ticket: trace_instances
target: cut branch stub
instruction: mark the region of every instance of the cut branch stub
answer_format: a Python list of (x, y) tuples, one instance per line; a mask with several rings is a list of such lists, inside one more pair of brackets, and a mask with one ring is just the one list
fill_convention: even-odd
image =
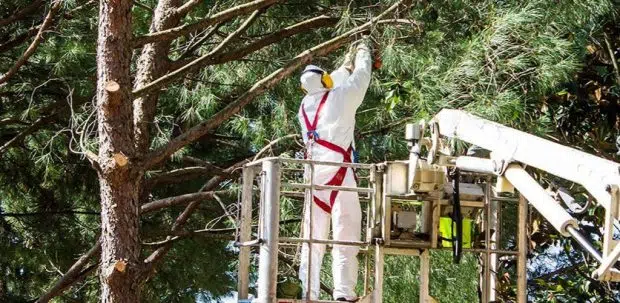
[(115, 81), (112, 80), (108, 82), (105, 87), (106, 91), (107, 91), (110, 93), (117, 93), (120, 89), (120, 85)]
[(126, 166), (128, 162), (128, 158), (122, 153), (116, 153), (112, 155), (114, 156), (113, 157), (118, 166), (122, 167)]
[(119, 272), (123, 273), (125, 271), (127, 264), (127, 262), (123, 260), (117, 260), (115, 264), (114, 265), (114, 269)]

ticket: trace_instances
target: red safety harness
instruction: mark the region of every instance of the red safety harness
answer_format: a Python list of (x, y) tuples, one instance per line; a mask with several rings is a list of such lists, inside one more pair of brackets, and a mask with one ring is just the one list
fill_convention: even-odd
[[(329, 94), (328, 90), (323, 96), (320, 102), (312, 123), (310, 121), (307, 115), (303, 103), (301, 106), (301, 110), (304, 118), (307, 131), (308, 142), (312, 141), (332, 151), (342, 155), (344, 163), (351, 163), (352, 161), (351, 155), (353, 151), (352, 144), (345, 151), (345, 149), (331, 142), (321, 139), (316, 131), (318, 121), (320, 113), (326, 102)], [(313, 200), (320, 208), (329, 213), (330, 213), (334, 204), (339, 191), (332, 191), (329, 198), (329, 203), (321, 200), (316, 196), (313, 195)], [(340, 186), (343, 184), (348, 168), (346, 167), (340, 167), (336, 173), (325, 185), (334, 186)], [(306, 152), (306, 158), (308, 158), (308, 154)]]

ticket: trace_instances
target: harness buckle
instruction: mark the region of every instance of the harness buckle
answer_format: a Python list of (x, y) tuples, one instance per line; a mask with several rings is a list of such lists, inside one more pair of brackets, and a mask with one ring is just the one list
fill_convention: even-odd
[(320, 139), (320, 137), (318, 133), (317, 134), (316, 130), (311, 130), (313, 131), (308, 131), (307, 134), (308, 139), (314, 139), (312, 140)]

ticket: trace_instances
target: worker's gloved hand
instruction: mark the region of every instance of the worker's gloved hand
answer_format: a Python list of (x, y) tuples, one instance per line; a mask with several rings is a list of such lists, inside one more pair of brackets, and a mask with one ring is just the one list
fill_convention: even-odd
[(354, 61), (356, 50), (356, 48), (352, 45), (345, 56), (344, 61), (342, 66), (346, 68), (349, 72), (350, 74), (354, 69)]
[(357, 50), (361, 50), (363, 49), (370, 52), (372, 43), (370, 36), (365, 35), (360, 39), (358, 44), (357, 46)]

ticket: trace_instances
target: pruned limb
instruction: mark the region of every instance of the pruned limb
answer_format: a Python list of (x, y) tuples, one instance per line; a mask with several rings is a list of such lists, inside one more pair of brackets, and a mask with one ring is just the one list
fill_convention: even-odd
[(35, 0), (30, 4), (17, 11), (12, 15), (6, 18), (2, 19), (0, 19), (0, 27), (2, 27), (10, 24), (25, 18), (26, 17), (30, 14), (34, 12), (41, 6), (44, 4), (44, 0)]
[(164, 86), (182, 75), (186, 74), (192, 70), (194, 66), (198, 65), (203, 58), (208, 58), (217, 53), (225, 47), (240, 34), (246, 30), (256, 18), (259, 14), (261, 12), (257, 10), (251, 16), (250, 15), (238, 29), (231, 33), (212, 50), (205, 56), (193, 61), (197, 61), (180, 68), (141, 87), (133, 91), (133, 97), (140, 97), (157, 88)]
[(140, 47), (146, 44), (159, 41), (168, 41), (187, 34), (204, 29), (210, 26), (233, 18), (240, 15), (246, 14), (253, 11), (264, 8), (282, 0), (256, 0), (248, 3), (233, 7), (213, 15), (198, 22), (181, 26), (144, 35), (135, 39), (134, 44), (134, 48)]
[(281, 80), (290, 75), (303, 65), (309, 63), (314, 56), (323, 56), (337, 49), (354, 38), (356, 33), (367, 29), (374, 23), (393, 11), (402, 3), (400, 1), (395, 4), (370, 21), (349, 31), (342, 35), (325, 42), (303, 52), (297, 56), (288, 64), (269, 75), (258, 82), (243, 94), (209, 119), (193, 127), (184, 133), (176, 137), (163, 147), (148, 154), (145, 160), (145, 169), (151, 167), (161, 162), (184, 146), (195, 141), (210, 132), (232, 116), (236, 114), (256, 97), (262, 93), (278, 84)]
[(0, 84), (4, 83), (10, 79), (13, 75), (17, 73), (21, 66), (23, 66), (36, 50), (43, 39), (43, 34), (53, 21), (54, 16), (60, 8), (63, 0), (55, 0), (52, 5), (41, 26), (34, 40), (30, 45), (25, 52), (9, 70), (5, 74), (0, 77)]
[(50, 301), (54, 297), (61, 294), (64, 290), (84, 275), (82, 268), (84, 268), (91, 258), (98, 256), (101, 250), (101, 239), (98, 239), (97, 243), (77, 260), (71, 267), (54, 285), (50, 290), (37, 299), (36, 303), (41, 303)]

